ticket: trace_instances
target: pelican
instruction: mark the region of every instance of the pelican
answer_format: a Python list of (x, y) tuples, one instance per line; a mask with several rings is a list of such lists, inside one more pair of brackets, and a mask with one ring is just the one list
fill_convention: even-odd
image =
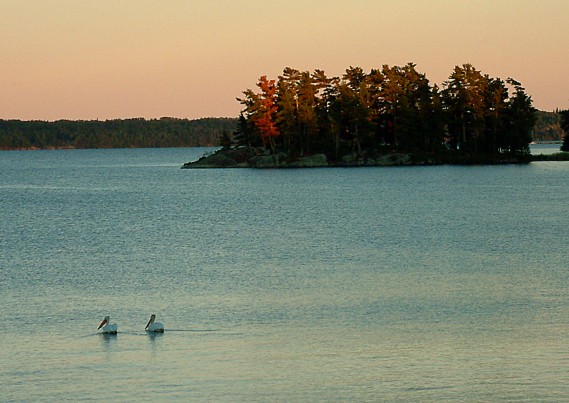
[(113, 323), (113, 324), (109, 323), (109, 316), (105, 316), (105, 317), (98, 327), (97, 329), (102, 331), (101, 332), (101, 333), (106, 334), (117, 334), (118, 325), (117, 327), (117, 325)]
[(159, 322), (155, 322), (156, 315), (152, 314), (145, 328), (146, 331), (149, 332), (162, 333), (164, 332), (164, 328), (163, 324)]

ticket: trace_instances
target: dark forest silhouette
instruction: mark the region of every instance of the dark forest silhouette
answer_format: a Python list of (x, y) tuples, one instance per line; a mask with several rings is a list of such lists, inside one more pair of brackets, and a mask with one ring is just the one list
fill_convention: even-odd
[(234, 132), (236, 125), (236, 118), (207, 118), (195, 120), (165, 118), (148, 120), (140, 118), (130, 119), (77, 121), (61, 120), (53, 122), (39, 121), (0, 120), (0, 149), (67, 148), (131, 148), (217, 146), (224, 132)]
[(417, 71), (413, 63), (401, 67), (384, 65), (381, 69), (372, 69), (368, 74), (358, 67), (349, 67), (342, 77), (327, 77), (321, 69), (310, 72), (286, 68), (276, 81), (263, 76), (259, 79), (257, 92), (247, 89), (239, 100), (244, 106), (234, 138), (225, 138), (224, 147), (248, 146), (265, 148), (271, 153), (283, 152), (292, 159), (308, 154), (323, 153), (333, 162), (348, 154), (363, 156), (367, 153), (389, 152), (420, 153), (463, 153), (492, 155), (523, 156), (529, 154), (529, 146), (537, 114), (530, 97), (520, 83), (510, 78), (503, 80), (482, 73), (469, 64), (456, 67), (441, 88), (431, 84), (424, 74)]

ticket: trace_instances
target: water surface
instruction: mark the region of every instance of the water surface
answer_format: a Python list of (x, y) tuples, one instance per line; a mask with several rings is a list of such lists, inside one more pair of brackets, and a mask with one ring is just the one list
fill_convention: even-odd
[[(200, 157), (204, 149), (150, 149), (138, 150), (0, 151), (1, 248), (0, 297), (3, 315), (0, 379), (3, 400), (207, 400), (268, 401), (330, 400), (479, 401), (520, 400), (565, 401), (569, 399), (569, 298), (566, 250), (569, 221), (569, 162), (540, 162), (527, 165), (467, 167), (457, 166), (280, 170), (180, 170), (182, 163)], [(148, 336), (143, 328), (152, 312), (166, 325), (165, 335)], [(106, 337), (95, 332), (105, 314), (119, 325), (119, 335)]]

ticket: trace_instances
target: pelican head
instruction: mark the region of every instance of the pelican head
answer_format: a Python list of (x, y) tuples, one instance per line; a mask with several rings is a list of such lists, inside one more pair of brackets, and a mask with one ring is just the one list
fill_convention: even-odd
[(148, 330), (148, 327), (153, 323), (154, 323), (156, 316), (155, 314), (152, 314), (146, 326), (145, 325), (145, 330)]
[(109, 322), (110, 319), (109, 316), (105, 316), (103, 320), (100, 324), (97, 329), (99, 330), (102, 327)]

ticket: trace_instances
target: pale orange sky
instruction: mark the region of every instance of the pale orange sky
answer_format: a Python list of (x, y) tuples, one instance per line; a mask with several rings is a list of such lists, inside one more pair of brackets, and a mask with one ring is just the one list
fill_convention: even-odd
[(386, 64), (402, 65), (412, 61), (433, 83), (442, 84), (456, 64), (471, 63), (484, 73), (504, 79), (512, 77), (520, 81), (534, 100), (534, 106), (542, 110), (569, 109), (569, 0), (321, 0), (263, 0), (96, 0), (0, 0), (0, 119), (46, 120), (69, 119), (156, 118), (164, 116), (187, 118), (237, 116), (242, 107), (235, 99), (247, 88), (253, 88), (259, 76), (264, 75), (274, 78), (287, 66), (303, 70), (323, 69), (329, 76), (340, 75), (350, 66), (360, 66), (366, 70)]

